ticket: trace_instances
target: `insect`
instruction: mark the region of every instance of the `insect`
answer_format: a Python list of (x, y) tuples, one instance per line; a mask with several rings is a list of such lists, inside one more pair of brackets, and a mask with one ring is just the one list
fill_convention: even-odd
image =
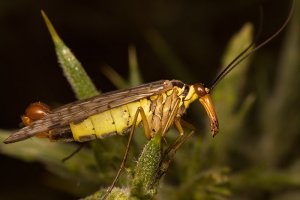
[(219, 125), (217, 117), (212, 101), (210, 97), (210, 93), (219, 82), (233, 69), (240, 63), (274, 38), (286, 27), (292, 15), (293, 6), (292, 4), (291, 12), (281, 27), (272, 35), (264, 41), (248, 52), (255, 42), (251, 44), (232, 61), (217, 77), (210, 87), (205, 87), (202, 83), (186, 84), (178, 80), (165, 80), (144, 84), (133, 88), (105, 93), (91, 98), (71, 103), (50, 111), (48, 106), (39, 102), (29, 105), (21, 119), (25, 127), (10, 135), (4, 142), (5, 144), (21, 141), (34, 136), (48, 138), (52, 141), (71, 141), (84, 142), (113, 135), (123, 135), (131, 131), (140, 124), (143, 124), (145, 137), (150, 140), (155, 134), (159, 133), (164, 136), (172, 125), (176, 127), (181, 136), (185, 133), (182, 125), (185, 124), (181, 118), (191, 103), (198, 99), (205, 109), (210, 120), (210, 124), (212, 135), (215, 136), (219, 130)]
[(162, 133), (164, 135), (170, 127), (174, 124), (182, 136), (183, 130), (181, 123), (181, 118), (190, 104), (198, 98), (209, 116), (212, 134), (214, 136), (218, 133), (219, 127), (218, 121), (208, 89), (202, 84), (198, 83), (189, 85), (177, 80), (163, 80), (161, 81), (153, 82), (129, 89), (115, 91), (97, 96), (81, 101), (74, 102), (53, 110), (50, 110), (48, 106), (39, 102), (34, 103), (28, 106), (22, 118), (23, 124), (27, 126), (14, 133), (7, 138), (3, 143), (11, 143), (20, 141), (35, 136), (48, 138), (52, 141), (60, 140), (69, 142), (70, 141), (84, 142), (99, 138), (104, 138), (108, 136), (117, 134), (122, 135), (128, 133), (132, 127), (141, 123), (144, 125), (145, 135), (148, 139), (152, 138), (156, 133)]
[[(224, 77), (241, 62), (268, 43), (280, 33), (286, 26), (291, 18), (292, 12), (290, 12), (284, 24), (272, 35), (266, 40), (255, 47), (251, 51), (247, 51), (255, 44), (251, 44), (239, 55), (220, 73), (212, 84), (207, 87), (203, 83), (186, 84), (178, 80), (163, 80), (145, 84), (132, 88), (110, 92), (87, 99), (71, 103), (52, 110), (45, 104), (38, 102), (29, 105), (22, 117), (22, 121), (25, 127), (10, 135), (4, 142), (5, 144), (21, 141), (30, 138), (34, 136), (47, 138), (52, 141), (61, 141), (72, 142), (70, 141), (84, 142), (113, 135), (123, 135), (129, 133), (129, 142), (131, 140), (135, 127), (142, 123), (144, 129), (144, 133), (147, 139), (151, 139), (157, 134), (165, 136), (171, 126), (175, 126), (181, 136), (183, 136), (185, 127), (190, 128), (185, 121), (181, 119), (184, 114), (191, 103), (197, 100), (203, 105), (209, 118), (212, 136), (215, 136), (219, 130), (219, 123), (210, 95), (211, 92)], [(127, 156), (130, 142), (128, 143), (125, 154), (120, 168), (117, 175), (108, 191), (110, 191), (118, 178), (123, 167)]]

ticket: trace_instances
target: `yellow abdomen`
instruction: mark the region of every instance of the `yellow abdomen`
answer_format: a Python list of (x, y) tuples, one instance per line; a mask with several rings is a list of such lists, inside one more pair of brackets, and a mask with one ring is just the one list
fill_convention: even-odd
[[(79, 123), (71, 123), (70, 127), (75, 141), (82, 142), (99, 138), (103, 138), (107, 136), (117, 134), (121, 135), (125, 133), (128, 128), (132, 126), (133, 120), (136, 113), (138, 107), (142, 107), (144, 109), (146, 116), (149, 116), (151, 113), (150, 109), (151, 101), (144, 98), (138, 101), (127, 104), (114, 108), (108, 110), (98, 114), (91, 116)], [(138, 125), (141, 121), (141, 117), (139, 115), (136, 125)]]

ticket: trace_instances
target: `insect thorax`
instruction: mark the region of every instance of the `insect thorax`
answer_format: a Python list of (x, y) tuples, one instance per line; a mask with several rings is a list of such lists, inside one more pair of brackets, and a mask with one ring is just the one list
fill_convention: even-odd
[[(184, 84), (180, 87), (174, 86), (173, 89), (167, 91), (158, 95), (152, 96), (150, 97), (151, 105), (150, 110), (150, 114), (148, 117), (148, 121), (152, 135), (152, 136), (166, 128), (168, 130), (173, 123), (175, 118), (180, 118), (185, 112), (191, 102), (195, 100), (198, 97), (196, 96), (192, 86), (189, 86)], [(171, 123), (168, 122), (171, 121)]]

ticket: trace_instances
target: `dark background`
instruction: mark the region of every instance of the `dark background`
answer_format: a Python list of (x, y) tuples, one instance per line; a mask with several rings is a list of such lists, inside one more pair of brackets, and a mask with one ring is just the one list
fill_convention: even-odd
[[(145, 82), (149, 82), (161, 79), (180, 79), (185, 82), (190, 83), (197, 81), (209, 83), (214, 79), (221, 65), (221, 56), (230, 37), (241, 28), (244, 23), (250, 21), (257, 27), (259, 15), (259, 5), (263, 6), (264, 15), (263, 30), (259, 41), (262, 41), (277, 30), (286, 18), (290, 2), (282, 0), (267, 0), (263, 1), (253, 0), (242, 1), (238, 0), (216, 0), (212, 1), (206, 0), (198, 1), (194, 0), (178, 1), (139, 1), (135, 0), (125, 1), (82, 1), (76, 0), (17, 1), (1, 0), (0, 5), (0, 88), (1, 93), (0, 104), (0, 128), (5, 129), (16, 129), (20, 121), (19, 117), (28, 104), (35, 101), (42, 101), (52, 105), (63, 104), (76, 100), (58, 65), (51, 39), (40, 14), (41, 8), (45, 11), (62, 38), (80, 60), (95, 83), (103, 91), (110, 91), (116, 89), (101, 72), (101, 66), (108, 64), (126, 78), (128, 71), (128, 45), (132, 43), (136, 46), (141, 73)], [(18, 191), (17, 187), (33, 184), (31, 188), (38, 187), (36, 176), (42, 168), (38, 165), (27, 165), (1, 155), (1, 188), (5, 190)], [(153, 29), (157, 30), (167, 43), (180, 63), (185, 66), (195, 76), (187, 78), (179, 74), (174, 74), (166, 62), (162, 61), (158, 55), (154, 52), (147, 40), (146, 32)], [(276, 71), (274, 68), (284, 32), (256, 54), (274, 57), (273, 63), (269, 63), (265, 67), (268, 75), (265, 81), (271, 83)], [(22, 167), (32, 167), (33, 174), (22, 174)], [(48, 199), (56, 198), (55, 194), (49, 188), (40, 187), (39, 192), (48, 191), (54, 196)], [(6, 174), (8, 169), (16, 169), (16, 175)], [(249, 76), (255, 74), (255, 66), (253, 66)], [(68, 199), (62, 194), (58, 194), (62, 199)]]

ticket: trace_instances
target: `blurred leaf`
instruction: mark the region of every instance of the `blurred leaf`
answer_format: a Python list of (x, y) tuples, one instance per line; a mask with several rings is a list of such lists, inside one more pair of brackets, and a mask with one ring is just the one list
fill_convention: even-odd
[[(129, 198), (129, 190), (127, 189), (123, 189), (117, 188), (115, 187), (108, 197), (105, 199), (110, 200), (128, 200)], [(98, 200), (102, 199), (103, 195), (107, 194), (106, 193), (106, 190), (101, 190), (87, 197), (80, 199), (81, 200)]]
[(126, 80), (119, 74), (110, 66), (108, 65), (104, 65), (101, 69), (102, 73), (113, 83), (116, 88), (121, 89), (128, 88), (129, 86)]
[(135, 47), (132, 45), (131, 44), (128, 48), (129, 71), (129, 76), (128, 80), (126, 80), (111, 67), (108, 65), (103, 66), (102, 69), (103, 74), (119, 89), (123, 89), (131, 87), (137, 86), (143, 83), (141, 73), (140, 75), (137, 58), (136, 51)]
[[(300, 53), (299, 28), (299, 14), (296, 10), (290, 24), (281, 52), (276, 80), (274, 90), (270, 92), (270, 99), (265, 100), (261, 114), (261, 124), (264, 125), (259, 149), (260, 147), (261, 154), (257, 158), (262, 163), (267, 166), (277, 166), (290, 154), (292, 154), (294, 150), (291, 148), (295, 143), (300, 134), (299, 130), (300, 126), (299, 122), (300, 114), (298, 109), (300, 105), (299, 93), (298, 93), (300, 85), (299, 77), (300, 71), (300, 67), (299, 65), (300, 61), (299, 57)], [(300, 7), (299, 2), (296, 2), (296, 9)]]
[[(238, 145), (233, 143), (235, 134), (243, 134), (241, 127), (245, 116), (247, 112), (253, 103), (255, 98), (253, 95), (249, 95), (244, 101), (242, 105), (239, 108), (240, 112), (236, 112), (237, 105), (241, 100), (241, 88), (242, 90), (246, 79), (246, 72), (247, 72), (250, 60), (248, 58), (234, 68), (223, 80), (222, 79), (219, 83), (214, 89), (212, 93), (213, 99), (215, 103), (220, 125), (220, 132), (212, 142), (213, 144), (213, 150), (216, 154), (216, 160), (223, 162), (228, 158), (228, 150), (234, 148), (238, 148)], [(253, 29), (251, 24), (245, 24), (238, 33), (233, 36), (229, 43), (224, 55), (223, 60), (224, 66), (229, 63), (252, 42), (252, 29)]]
[[(57, 175), (62, 178), (62, 180), (69, 185), (64, 185), (62, 182), (57, 185), (61, 189), (66, 186), (66, 190), (72, 191), (73, 194), (82, 195), (92, 191), (97, 188), (94, 187), (100, 184), (102, 179), (106, 176), (103, 174), (99, 173), (97, 165), (92, 155), (92, 151), (88, 149), (84, 148), (71, 159), (63, 163), (62, 159), (69, 155), (77, 148), (73, 145), (69, 145), (64, 143), (53, 143), (43, 139), (32, 138), (21, 142), (15, 143), (8, 145), (1, 143), (0, 146), (0, 153), (28, 162), (34, 162), (38, 161), (44, 164), (49, 171)], [(10, 135), (9, 131), (0, 130), (0, 140), (2, 141)], [(76, 186), (79, 180), (80, 184), (79, 186)]]
[(300, 186), (300, 173), (287, 170), (272, 170), (260, 168), (253, 168), (248, 170), (242, 171), (238, 174), (232, 177), (232, 181), (231, 181), (234, 191), (243, 192), (247, 191), (248, 192), (260, 190), (269, 191), (269, 192), (288, 189), (297, 187), (299, 190)]
[(153, 29), (150, 29), (145, 32), (145, 37), (155, 53), (157, 54), (164, 63), (166, 68), (169, 72), (171, 74), (172, 74), (174, 78), (183, 80), (188, 78), (186, 77), (190, 77), (190, 79), (195, 80), (192, 75), (187, 69), (187, 68), (180, 60), (175, 54), (175, 53), (172, 49), (168, 44), (167, 42), (157, 30)]
[(137, 57), (136, 52), (136, 50), (135, 46), (131, 45), (128, 48), (129, 66), (129, 82), (131, 87), (136, 86), (137, 86), (143, 83), (143, 81), (139, 70)]
[[(249, 58), (248, 58), (234, 68), (224, 79), (220, 81), (216, 88), (213, 92), (213, 96), (215, 100), (218, 108), (219, 107), (218, 102), (222, 102), (222, 104), (227, 106), (222, 106), (220, 111), (221, 115), (225, 113), (225, 115), (233, 111), (239, 100), (239, 95), (241, 87), (245, 79), (250, 60)], [(222, 70), (245, 49), (246, 49), (248, 45), (252, 43), (252, 35), (253, 29), (252, 25), (248, 23), (244, 25), (238, 33), (233, 36), (226, 48), (223, 58), (223, 64), (224, 68), (220, 70)]]

